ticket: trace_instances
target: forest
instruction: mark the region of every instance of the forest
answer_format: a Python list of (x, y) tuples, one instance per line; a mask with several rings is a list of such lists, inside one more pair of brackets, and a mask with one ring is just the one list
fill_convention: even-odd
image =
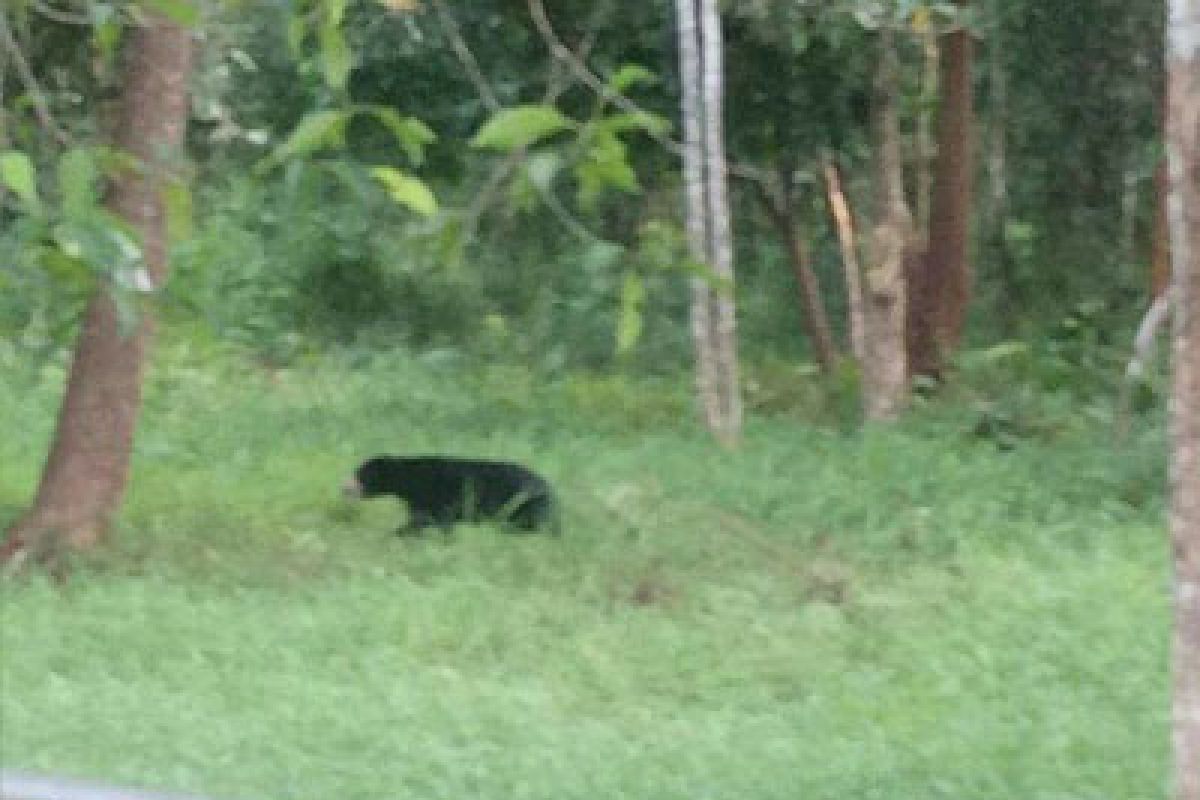
[(4, 0), (0, 5), (0, 800), (427, 798), (1200, 799), (1200, 0)]

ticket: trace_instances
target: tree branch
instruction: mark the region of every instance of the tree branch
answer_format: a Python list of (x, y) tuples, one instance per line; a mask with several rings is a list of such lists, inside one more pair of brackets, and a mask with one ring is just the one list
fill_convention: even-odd
[(9, 54), (16, 68), (18, 74), (30, 97), (35, 114), (41, 127), (61, 145), (66, 146), (70, 144), (70, 138), (55, 122), (42, 90), (10, 28), (7, 15), (4, 11), (0, 9), (0, 43)]
[[(531, 18), (553, 57), (565, 64), (580, 82), (587, 86), (604, 100), (611, 103), (623, 111), (638, 116), (649, 116), (647, 112), (626, 96), (610, 87), (588, 68), (584, 60), (566, 47), (556, 33), (544, 7), (543, 0), (527, 0)], [(764, 171), (754, 166), (740, 163), (727, 163), (727, 170), (729, 175), (760, 184), (769, 184), (769, 177)], [(678, 159), (683, 157), (683, 146), (677, 141), (663, 133), (647, 129), (646, 133)]]

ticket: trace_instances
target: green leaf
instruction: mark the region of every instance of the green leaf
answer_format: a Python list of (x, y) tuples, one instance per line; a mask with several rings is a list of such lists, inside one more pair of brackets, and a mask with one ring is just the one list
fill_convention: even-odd
[(348, 0), (324, 0), (323, 7), (325, 23), (329, 25), (340, 26), (343, 20), (348, 4)]
[(195, 27), (200, 21), (201, 17), (199, 8), (192, 2), (188, 0), (141, 0), (142, 5), (159, 12), (172, 21), (187, 27)]
[[(139, 272), (141, 265), (141, 250), (134, 238), (124, 225), (111, 215), (98, 210), (82, 218), (64, 220), (53, 227), (50, 238), (66, 257), (82, 262), (97, 274), (114, 276), (129, 276)], [(153, 286), (132, 277), (127, 283), (140, 290), (152, 290)]]
[(608, 86), (618, 93), (623, 93), (636, 84), (654, 84), (657, 79), (654, 73), (647, 68), (637, 64), (625, 64), (609, 77)]
[(91, 151), (84, 148), (72, 148), (63, 154), (58, 163), (58, 181), (64, 213), (69, 216), (79, 217), (89, 213), (96, 207), (99, 201), (99, 169)]
[(360, 112), (369, 114), (390, 130), (398, 144), (405, 152), (408, 158), (416, 165), (422, 165), (424, 156), (424, 147), (437, 139), (435, 132), (419, 119), (402, 115), (393, 108), (381, 105), (364, 105), (357, 108)]
[(632, 193), (639, 191), (636, 174), (628, 161), (627, 150), (623, 143), (614, 135), (606, 131), (596, 129), (585, 157), (574, 169), (578, 183), (578, 202), (585, 208), (591, 207), (603, 192), (613, 188)]
[(430, 217), (437, 213), (438, 207), (436, 199), (426, 183), (417, 178), (390, 167), (377, 166), (371, 169), (371, 175), (384, 185), (393, 201), (406, 206), (420, 214)]
[(293, 59), (298, 60), (303, 56), (303, 47), (308, 31), (307, 22), (303, 14), (295, 14), (287, 22), (287, 40), (290, 54)]
[(524, 161), (524, 174), (533, 185), (543, 190), (549, 190), (563, 163), (563, 159), (559, 153), (551, 151), (537, 152)]
[(551, 137), (560, 132), (576, 127), (576, 123), (551, 106), (542, 104), (530, 104), (501, 109), (477, 133), (470, 142), (471, 147), (510, 151), (525, 147)]
[(344, 143), (344, 136), (350, 113), (342, 110), (327, 110), (309, 114), (302, 120), (288, 138), (255, 168), (260, 173), (270, 169), (288, 159), (297, 156), (305, 156), (329, 147), (342, 147)]
[(622, 112), (607, 116), (595, 123), (599, 129), (609, 133), (617, 134), (632, 130), (645, 131), (653, 135), (659, 136), (667, 134), (671, 129), (672, 123), (664, 117), (646, 112), (630, 113)]
[(616, 351), (618, 355), (626, 354), (635, 346), (643, 330), (643, 310), (646, 293), (644, 281), (638, 273), (630, 271), (625, 273), (620, 296), (620, 307), (616, 335)]
[(320, 27), (318, 35), (322, 68), (327, 85), (340, 91), (345, 90), (352, 65), (352, 54), (341, 28), (336, 24), (327, 22)]
[(40, 213), (42, 208), (36, 185), (36, 170), (30, 158), (22, 151), (11, 150), (0, 153), (0, 181), (21, 199), (30, 213)]

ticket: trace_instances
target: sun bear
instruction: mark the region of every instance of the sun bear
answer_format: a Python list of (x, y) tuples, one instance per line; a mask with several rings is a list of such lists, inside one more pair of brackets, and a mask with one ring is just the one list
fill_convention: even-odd
[(408, 522), (396, 532), (403, 534), (417, 534), (430, 525), (435, 525), (448, 533), (457, 522), (497, 521), (507, 528), (522, 531), (548, 530), (555, 534), (560, 533), (558, 506), (549, 483), (533, 471), (517, 463), (438, 456), (401, 457), (377, 456), (364, 461), (343, 485), (346, 496), (364, 499), (390, 495), (405, 501), (409, 514)]

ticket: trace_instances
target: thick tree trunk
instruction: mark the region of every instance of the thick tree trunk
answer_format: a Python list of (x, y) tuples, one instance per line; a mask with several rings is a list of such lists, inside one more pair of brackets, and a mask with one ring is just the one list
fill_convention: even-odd
[(1168, 210), (1176, 306), (1172, 416), (1173, 445), (1171, 523), (1174, 560), (1175, 629), (1173, 647), (1173, 747), (1175, 763), (1175, 797), (1179, 800), (1200, 800), (1200, 0), (1169, 0), (1167, 71), (1169, 76), (1166, 137), (1170, 186)]
[[(99, 287), (88, 304), (67, 384), (54, 439), (32, 507), (9, 531), (0, 560), (32, 558), (52, 563), (64, 548), (89, 548), (101, 538), (120, 505), (127, 479), (134, 432), (139, 406), (144, 355), (152, 337), (152, 320), (144, 315), (133, 331), (122, 331), (116, 307), (106, 287)], [(162, 177), (181, 145), (187, 117), (186, 85), (190, 67), (191, 32), (157, 15), (147, 12), (145, 24), (133, 30), (129, 48), (122, 106), (116, 134), (116, 146), (133, 157), (135, 164), (113, 180), (106, 205), (127, 221), (140, 236), (146, 273), (134, 283), (160, 285), (167, 271), (163, 205), (160, 196)]]
[(898, 89), (898, 61), (891, 29), (885, 25), (880, 32), (880, 53), (874, 91), (876, 182), (875, 220), (872, 238), (872, 262), (865, 276), (865, 317), (867, 333), (866, 356), (863, 366), (864, 405), (866, 417), (871, 420), (890, 420), (896, 418), (908, 403), (908, 370), (905, 341), (907, 267), (914, 245), (911, 217), (904, 195), (901, 147), (896, 105)]
[(694, 258), (711, 269), (713, 280), (694, 279), (692, 286), (692, 328), (697, 357), (697, 389), (706, 425), (721, 442), (732, 445), (740, 437), (742, 412), (738, 373), (732, 251), (722, 119), (723, 64), (720, 19), (714, 0), (677, 0), (681, 73), (683, 88), (684, 168), (689, 244)]
[(844, 193), (837, 165), (827, 157), (823, 166), (829, 209), (833, 219), (841, 253), (847, 296), (847, 313), (851, 351), (856, 361), (861, 365), (864, 361), (866, 350), (866, 335), (864, 317), (861, 271), (859, 263), (854, 218)]
[(824, 373), (829, 374), (833, 372), (839, 360), (838, 349), (830, 327), (818, 277), (812, 267), (811, 258), (807, 243), (797, 226), (792, 202), (788, 198), (774, 195), (770, 189), (760, 184), (760, 198), (767, 213), (784, 243), (797, 284), (802, 312), (802, 324), (819, 366)]
[[(925, 257), (919, 263), (910, 288), (909, 356), (912, 373), (937, 378), (944, 368), (946, 359), (960, 343), (970, 297), (971, 277), (968, 255), (969, 226), (972, 203), (972, 153), (973, 107), (971, 72), (973, 44), (969, 31), (961, 27), (941, 37), (940, 104), (937, 128), (938, 146)], [(968, 0), (956, 0), (960, 6), (966, 6)]]

